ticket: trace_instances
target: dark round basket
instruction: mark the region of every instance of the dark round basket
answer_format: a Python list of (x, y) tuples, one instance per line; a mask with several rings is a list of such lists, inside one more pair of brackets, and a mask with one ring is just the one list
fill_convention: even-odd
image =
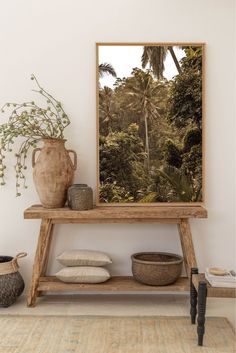
[[(21, 275), (18, 271), (18, 265), (16, 261), (17, 257), (14, 258), (10, 256), (4, 256), (0, 255), (0, 307), (8, 307), (13, 304), (22, 293), (25, 286), (24, 281)], [(25, 255), (22, 256), (22, 253), (16, 256), (24, 257)]]
[(180, 255), (170, 253), (158, 252), (142, 252), (131, 255), (132, 263), (132, 272), (135, 279), (139, 282), (149, 285), (157, 286), (161, 286), (168, 285), (175, 282), (181, 275), (183, 259)]

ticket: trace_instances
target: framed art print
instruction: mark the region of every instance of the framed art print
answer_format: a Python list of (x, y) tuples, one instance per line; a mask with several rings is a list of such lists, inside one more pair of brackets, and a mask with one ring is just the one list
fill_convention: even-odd
[(102, 205), (164, 205), (198, 204), (204, 202), (204, 61), (204, 43), (97, 43), (97, 50), (97, 204)]

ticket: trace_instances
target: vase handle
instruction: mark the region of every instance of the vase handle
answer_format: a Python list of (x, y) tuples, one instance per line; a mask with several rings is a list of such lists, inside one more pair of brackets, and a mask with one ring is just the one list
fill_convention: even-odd
[(35, 148), (32, 153), (32, 167), (36, 166), (35, 165), (35, 158), (36, 152), (41, 151), (41, 148)]
[(22, 258), (28, 255), (27, 254), (26, 252), (20, 252), (22, 253), (19, 253), (13, 258), (12, 262), (12, 266), (15, 272), (19, 269), (19, 266), (17, 260), (20, 258)]
[(22, 258), (27, 256), (27, 253), (25, 252), (20, 252), (22, 253), (18, 253), (15, 257), (17, 259)]
[(73, 154), (74, 158), (74, 160), (72, 164), (72, 167), (75, 171), (77, 168), (77, 155), (75, 151), (73, 150), (67, 150), (68, 154), (71, 153)]

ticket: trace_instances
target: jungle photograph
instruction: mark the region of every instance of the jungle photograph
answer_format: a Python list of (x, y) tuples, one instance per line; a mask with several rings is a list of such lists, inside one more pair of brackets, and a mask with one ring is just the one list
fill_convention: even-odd
[(191, 43), (137, 44), (118, 44), (98, 43), (97, 48), (97, 91), (98, 169), (97, 167), (98, 193), (97, 198), (98, 204), (133, 204), (194, 203), (203, 202), (203, 98), (204, 44)]

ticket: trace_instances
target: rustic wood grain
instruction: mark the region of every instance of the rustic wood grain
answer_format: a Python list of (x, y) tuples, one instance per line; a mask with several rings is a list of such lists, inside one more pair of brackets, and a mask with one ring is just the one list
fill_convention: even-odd
[(218, 287), (212, 287), (209, 283), (205, 278), (205, 276), (202, 272), (201, 274), (194, 274), (192, 277), (192, 281), (196, 289), (197, 290), (198, 290), (199, 282), (202, 281), (206, 281), (207, 285), (207, 297), (211, 297), (228, 298), (236, 298), (236, 288)]
[(165, 218), (147, 218), (149, 219), (143, 218), (138, 218), (132, 219), (134, 218), (127, 219), (129, 218), (123, 219), (124, 218), (114, 219), (112, 220), (110, 217), (109, 219), (103, 218), (102, 220), (92, 219), (84, 219), (80, 218), (76, 219), (72, 219), (68, 218), (64, 219), (57, 218), (59, 219), (52, 219), (53, 224), (96, 224), (100, 223), (105, 224), (135, 224), (139, 223), (154, 224), (176, 224), (180, 223), (180, 219), (176, 218), (169, 218), (171, 219)]
[(44, 254), (42, 261), (43, 264), (41, 274), (42, 276), (46, 275), (47, 267), (49, 259), (50, 250), (52, 239), (53, 229), (54, 225), (53, 225), (52, 221), (51, 221), (47, 231), (47, 235), (45, 243), (45, 250), (43, 256)]
[[(48, 263), (49, 259), (51, 245), (52, 239), (53, 229), (54, 225), (51, 221), (47, 231), (48, 232), (47, 237), (45, 243), (45, 250), (43, 255), (42, 264), (42, 270), (40, 276), (45, 276), (47, 272)], [(43, 292), (38, 292), (37, 296), (39, 296), (43, 295)]]
[(35, 206), (32, 206), (25, 210), (24, 215), (24, 219), (54, 219), (52, 220), (60, 219), (67, 220), (65, 219), (76, 220), (76, 223), (94, 222), (101, 223), (124, 223), (147, 222), (151, 221), (154, 222), (159, 220), (157, 219), (170, 219), (193, 218), (207, 218), (207, 212), (205, 208), (201, 206), (184, 206), (186, 207), (179, 206), (173, 207), (169, 206), (145, 207), (105, 207), (99, 206), (91, 210), (83, 211), (77, 211), (66, 208), (46, 209), (39, 205)]
[(186, 265), (187, 273), (189, 277), (191, 267), (196, 267), (196, 261), (188, 218), (207, 218), (207, 212), (202, 206), (154, 207), (95, 207), (94, 209), (86, 211), (75, 211), (68, 208), (46, 209), (39, 205), (35, 205), (25, 210), (24, 217), (27, 219), (41, 219), (41, 226), (35, 258), (33, 270), (31, 286), (28, 297), (28, 306), (34, 306), (36, 302), (36, 297), (47, 291), (132, 291), (162, 291), (166, 292), (177, 291), (189, 291), (189, 279), (181, 278), (173, 285), (158, 287), (144, 285), (137, 282), (131, 277), (114, 277), (106, 283), (93, 285), (89, 284), (72, 284), (64, 283), (52, 277), (45, 277), (49, 255), (53, 225), (57, 223), (131, 223), (170, 223), (177, 224), (179, 228), (184, 260)]
[(181, 221), (178, 225), (179, 232), (181, 243), (183, 254), (184, 261), (188, 277), (190, 277), (191, 268), (195, 268), (197, 267), (197, 263), (193, 244), (191, 231), (188, 219), (181, 219)]
[(34, 261), (32, 277), (30, 290), (29, 291), (28, 298), (27, 302), (28, 306), (34, 306), (36, 301), (36, 298), (39, 293), (37, 293), (38, 286), (39, 282), (39, 278), (46, 269), (46, 266), (48, 255), (50, 241), (52, 228), (52, 223), (51, 219), (43, 219), (41, 222), (40, 232), (39, 235), (37, 247)]
[(38, 290), (43, 291), (81, 291), (113, 291), (111, 292), (140, 291), (168, 292), (175, 291), (189, 291), (190, 286), (189, 279), (184, 277), (180, 277), (176, 282), (170, 285), (166, 286), (151, 286), (139, 283), (140, 282), (135, 281), (133, 277), (129, 276), (115, 276), (106, 282), (97, 284), (83, 284), (69, 283), (65, 283), (53, 276), (46, 277), (40, 277), (39, 283)]

